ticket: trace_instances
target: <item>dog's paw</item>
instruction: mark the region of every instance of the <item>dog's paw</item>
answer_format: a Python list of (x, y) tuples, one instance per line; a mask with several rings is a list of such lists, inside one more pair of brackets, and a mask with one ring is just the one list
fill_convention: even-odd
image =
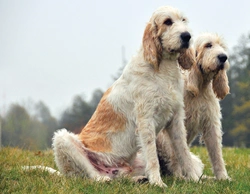
[(228, 173), (221, 173), (223, 174), (216, 175), (216, 180), (225, 180), (232, 181), (232, 179), (226, 174)]
[(157, 176), (153, 177), (155, 176), (151, 176), (147, 178), (149, 178), (149, 183), (156, 186), (162, 187), (163, 188), (168, 186), (162, 181), (162, 180), (160, 176)]
[(199, 178), (201, 177), (203, 173), (204, 165), (199, 157), (197, 156), (192, 153), (191, 154), (192, 164), (194, 172)]
[(154, 185), (164, 188), (166, 188), (168, 186), (163, 182), (159, 183), (155, 183)]
[(160, 186), (158, 187), (166, 188), (167, 186), (163, 181), (159, 181), (157, 182), (153, 182), (153, 183), (151, 182), (149, 183), (155, 186)]
[(100, 182), (107, 182), (111, 181), (111, 178), (107, 176), (98, 176), (94, 178), (95, 181)]
[(195, 172), (195, 171), (190, 172), (190, 171), (185, 175), (185, 179), (187, 180), (191, 180), (197, 182), (199, 181), (201, 176), (198, 176)]
[(141, 183), (140, 184), (148, 182), (148, 178), (145, 176), (134, 176), (136, 177), (132, 177), (132, 180), (137, 183)]

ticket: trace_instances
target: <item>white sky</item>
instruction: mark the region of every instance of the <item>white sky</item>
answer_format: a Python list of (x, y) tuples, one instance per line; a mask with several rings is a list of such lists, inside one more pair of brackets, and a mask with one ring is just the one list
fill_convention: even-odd
[(0, 114), (3, 114), (11, 103), (22, 103), (31, 99), (35, 102), (42, 100), (50, 109), (53, 115), (58, 117), (63, 110), (70, 105), (74, 96), (78, 94), (86, 96), (87, 101), (91, 96), (93, 91), (98, 88), (105, 90), (113, 83), (112, 76), (116, 75), (122, 64), (121, 49), (123, 45), (126, 49), (125, 54), (128, 61), (136, 52), (140, 46), (144, 28), (154, 10), (163, 5), (170, 5), (179, 9), (189, 18), (189, 24), (195, 37), (202, 32), (215, 32), (223, 36), (228, 45), (229, 49), (236, 45), (241, 35), (250, 32), (250, 15), (249, 11), (250, 1), (244, 0), (233, 1), (219, 0), (202, 1), (198, 0), (170, 0), (166, 1), (160, 0), (149, 1), (135, 0), (118, 1), (114, 0), (55, 0), (0, 0)]

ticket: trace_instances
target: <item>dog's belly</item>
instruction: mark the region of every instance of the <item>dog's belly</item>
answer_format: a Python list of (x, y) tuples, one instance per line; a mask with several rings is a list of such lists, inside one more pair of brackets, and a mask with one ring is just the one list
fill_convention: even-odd
[(108, 159), (104, 156), (105, 157), (100, 157), (99, 155), (95, 153), (90, 151), (86, 151), (87, 156), (90, 162), (96, 170), (98, 170), (99, 173), (105, 176), (109, 176), (109, 177), (113, 178), (117, 176), (123, 175), (127, 175), (131, 173), (132, 171), (132, 166), (125, 160), (121, 158), (115, 159), (111, 162), (109, 157)]

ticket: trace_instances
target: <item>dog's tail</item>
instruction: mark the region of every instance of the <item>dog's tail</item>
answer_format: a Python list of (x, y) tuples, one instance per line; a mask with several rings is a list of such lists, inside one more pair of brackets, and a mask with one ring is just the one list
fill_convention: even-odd
[(23, 166), (21, 167), (23, 170), (28, 171), (39, 169), (43, 171), (49, 172), (51, 174), (55, 174), (59, 176), (62, 176), (62, 174), (58, 171), (50, 167), (38, 165), (34, 166)]

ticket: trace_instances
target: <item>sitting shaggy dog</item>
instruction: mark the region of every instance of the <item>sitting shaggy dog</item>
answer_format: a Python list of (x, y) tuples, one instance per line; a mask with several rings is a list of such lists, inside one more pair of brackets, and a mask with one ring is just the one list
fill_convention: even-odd
[[(215, 176), (218, 179), (229, 179), (222, 155), (222, 139), (221, 114), (219, 100), (224, 98), (229, 92), (228, 79), (225, 71), (229, 68), (228, 55), (226, 51), (226, 47), (222, 39), (218, 35), (206, 33), (199, 36), (195, 42), (196, 60), (196, 65), (193, 66), (189, 72), (185, 72), (185, 90), (184, 97), (186, 117), (185, 122), (187, 133), (187, 143), (191, 144), (192, 142), (199, 133), (203, 136), (200, 138), (204, 141), (209, 154)], [(158, 155), (163, 173), (170, 172), (179, 177), (183, 175), (178, 157), (176, 157), (175, 149), (172, 148), (172, 144), (168, 135), (163, 131), (158, 135), (157, 139)]]
[[(75, 175), (86, 176), (95, 180), (109, 180), (124, 175), (140, 175), (145, 174), (152, 185), (165, 186), (160, 175), (160, 170), (156, 147), (156, 137), (159, 131), (167, 126), (166, 132), (169, 136), (174, 148), (183, 172), (187, 178), (198, 181), (202, 173), (202, 165), (201, 161), (193, 160), (186, 142), (186, 131), (184, 125), (184, 119), (185, 117), (183, 96), (184, 82), (179, 67), (179, 63), (185, 69), (189, 68), (195, 61), (193, 52), (189, 48), (191, 36), (187, 24), (187, 19), (177, 9), (166, 6), (158, 9), (154, 12), (144, 31), (143, 42), (142, 47), (125, 68), (121, 76), (104, 94), (94, 114), (87, 124), (78, 135), (69, 132), (65, 129), (60, 130), (55, 133), (53, 140), (53, 147), (56, 163), (60, 172), (66, 175)], [(137, 156), (138, 149), (141, 149), (142, 160), (139, 160)], [(141, 173), (136, 173), (141, 169)]]

